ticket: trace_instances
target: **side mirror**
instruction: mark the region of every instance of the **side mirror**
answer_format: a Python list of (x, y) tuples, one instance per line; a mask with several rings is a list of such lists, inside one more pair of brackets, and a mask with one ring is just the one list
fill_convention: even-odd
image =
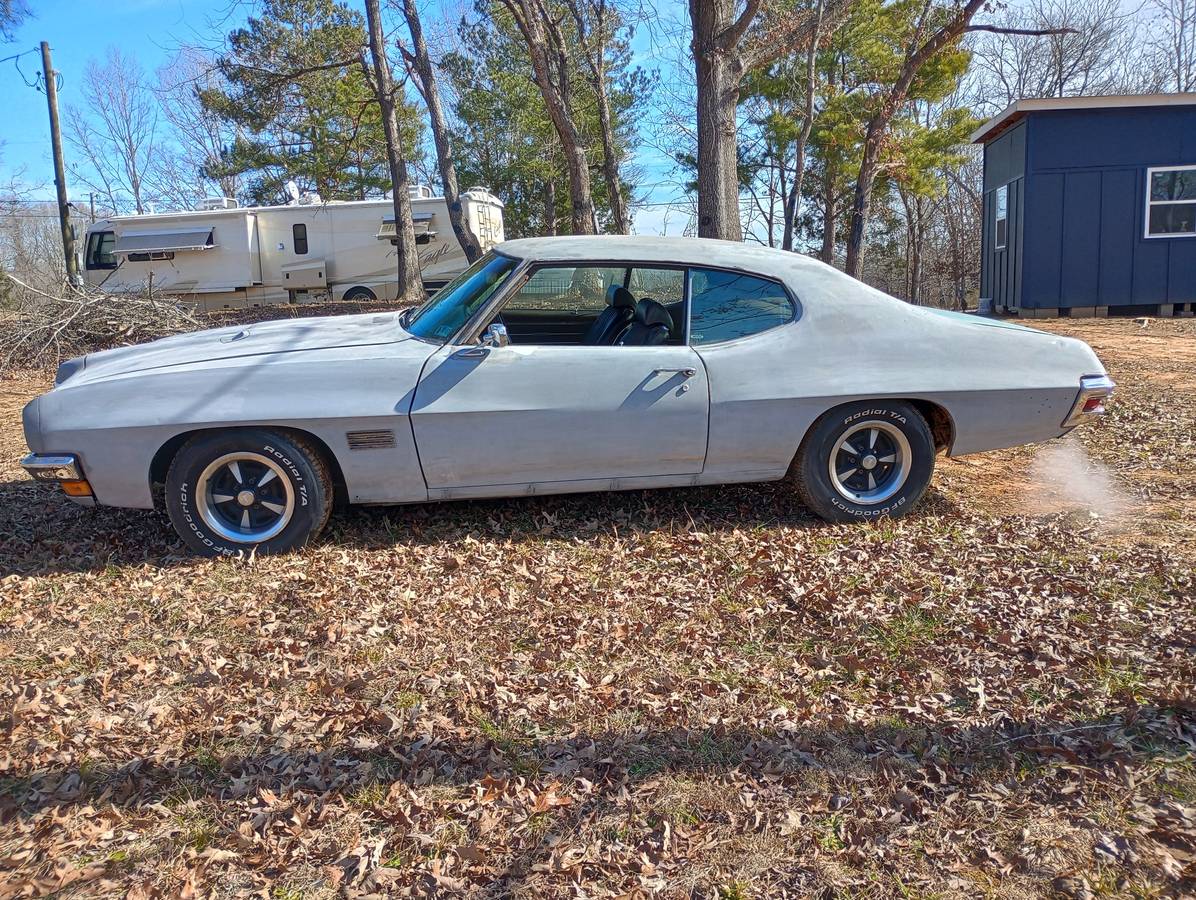
[(499, 348), (508, 346), (510, 342), (509, 335), (505, 325), (497, 322), (491, 324), (486, 328), (481, 337), (481, 346), (491, 348)]

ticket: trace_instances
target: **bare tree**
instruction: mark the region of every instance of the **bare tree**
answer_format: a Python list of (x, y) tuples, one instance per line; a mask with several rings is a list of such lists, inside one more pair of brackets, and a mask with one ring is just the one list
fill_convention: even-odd
[(855, 188), (846, 251), (845, 272), (860, 279), (862, 272), (865, 233), (871, 213), (872, 193), (880, 170), (884, 141), (893, 119), (907, 101), (914, 82), (922, 68), (941, 51), (958, 41), (968, 31), (983, 31), (997, 34), (1042, 35), (1068, 34), (1072, 30), (1066, 27), (1026, 28), (1010, 28), (1000, 25), (972, 25), (973, 19), (989, 0), (969, 0), (954, 7), (944, 23), (936, 27), (933, 23), (939, 11), (933, 0), (924, 0), (900, 71), (895, 81), (882, 95), (875, 111), (867, 123), (859, 173)]
[(189, 206), (209, 192), (208, 185), (224, 197), (237, 197), (240, 189), (239, 177), (229, 174), (209, 182), (204, 172), (220, 160), (222, 152), (235, 140), (235, 132), (200, 101), (200, 92), (218, 87), (222, 80), (215, 58), (195, 47), (183, 47), (172, 59), (157, 70), (153, 90), (165, 119), (172, 128), (174, 141), (168, 149), (164, 147), (156, 186), (163, 199), (178, 206)]
[(365, 0), (369, 42), (368, 55), (363, 51), (362, 66), (371, 82), (380, 108), (392, 185), (392, 193), (397, 242), (398, 298), (400, 302), (415, 303), (423, 298), (419, 260), (416, 248), (407, 167), (403, 154), (400, 131), (396, 109), (396, 86), (393, 80), (389, 63), (378, 0)]
[(782, 3), (748, 0), (737, 16), (738, 0), (688, 0), (692, 30), (692, 48), (697, 84), (697, 130), (698, 236), (741, 240), (736, 116), (744, 75), (800, 47), (808, 47), (823, 24), (836, 21), (851, 7), (853, 0), (827, 0), (819, 17), (808, 11), (796, 13)]
[(586, 64), (587, 76), (596, 99), (603, 150), (602, 169), (610, 200), (612, 218), (617, 234), (627, 234), (630, 230), (630, 218), (623, 195), (623, 188), (619, 172), (619, 158), (609, 92), (607, 69), (607, 56), (610, 42), (614, 36), (616, 21), (615, 12), (605, 0), (566, 0), (566, 4), (575, 22), (582, 59)]
[(595, 234), (595, 214), (588, 160), (582, 136), (574, 115), (571, 56), (572, 48), (563, 30), (561, 20), (548, 5), (548, 0), (500, 0), (510, 13), (528, 48), (535, 79), (543, 97), (549, 116), (560, 139), (569, 177), (571, 228), (573, 234)]
[[(1024, 97), (1056, 97), (1133, 92), (1136, 88), (1133, 67), (1141, 62), (1136, 15), (1121, 9), (1121, 0), (1032, 0), (1026, 5), (1006, 8), (993, 26), (973, 47), (972, 78), (982, 85), (980, 106), (984, 112), (994, 112)], [(1164, 3), (1194, 4), (1194, 0), (1157, 0)]]
[(1152, 68), (1159, 73), (1165, 73), (1164, 89), (1180, 92), (1196, 90), (1196, 0), (1151, 0), (1151, 5), (1156, 11), (1155, 27), (1150, 42), (1150, 47), (1153, 52)]
[(27, 4), (22, 0), (0, 0), (0, 39), (7, 41), (12, 40), (14, 31), (25, 19), (29, 14)]
[(113, 208), (145, 212), (153, 197), (149, 187), (152, 176), (161, 159), (157, 105), (137, 62), (116, 48), (109, 48), (103, 65), (90, 60), (85, 68), (81, 89), (83, 107), (67, 106), (65, 137), (85, 165), (71, 165), (72, 177), (97, 193)]
[(795, 170), (784, 205), (784, 219), (782, 249), (793, 250), (795, 230), (805, 173), (807, 150), (815, 116), (815, 97), (817, 85), (817, 57), (819, 44), (822, 39), (826, 0), (816, 0), (811, 38), (807, 45), (804, 74), (803, 120), (794, 148)]
[(452, 228), (468, 260), (472, 263), (482, 255), (482, 248), (478, 238), (466, 222), (461, 202), (457, 173), (451, 146), (448, 122), (443, 108), (437, 76), (429, 54), (418, 9), (414, 0), (401, 0), (402, 11), (412, 38), (412, 52), (400, 48), (427, 107), (436, 153), (440, 178)]

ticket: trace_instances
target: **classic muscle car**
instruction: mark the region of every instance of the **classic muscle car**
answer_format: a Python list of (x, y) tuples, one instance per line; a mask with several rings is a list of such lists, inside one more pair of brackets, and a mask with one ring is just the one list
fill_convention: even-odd
[(54, 388), (24, 408), (24, 429), (31, 452), (22, 463), (35, 478), (57, 481), (77, 502), (149, 509), (160, 495), (179, 534), (198, 553), (279, 552), (303, 545), (323, 528), (335, 500), (371, 504), (791, 479), (810, 510), (834, 522), (908, 514), (927, 489), (938, 452), (959, 455), (1054, 438), (1101, 414), (1114, 385), (1086, 343), (1010, 324), (908, 305), (802, 255), (712, 240), (629, 237), (519, 239), (501, 244), (419, 307), (404, 312), (286, 320), (211, 330), (88, 355), (61, 364)]

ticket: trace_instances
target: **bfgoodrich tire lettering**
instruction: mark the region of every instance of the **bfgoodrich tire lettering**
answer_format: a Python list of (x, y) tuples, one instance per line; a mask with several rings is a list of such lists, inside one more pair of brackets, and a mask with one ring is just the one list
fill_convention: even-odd
[(257, 429), (247, 429), (198, 435), (179, 448), (168, 473), (165, 493), (167, 510), (178, 534), (192, 550), (208, 556), (233, 555), (254, 550), (258, 553), (279, 553), (302, 547), (325, 526), (332, 506), (331, 482), (326, 465), (318, 451), (298, 436)]
[(817, 515), (832, 522), (866, 521), (884, 516), (896, 517), (910, 513), (923, 496), (933, 475), (935, 452), (933, 437), (923, 416), (910, 404), (899, 401), (866, 401), (844, 405), (828, 412), (814, 423), (796, 454), (791, 473), (803, 502)]

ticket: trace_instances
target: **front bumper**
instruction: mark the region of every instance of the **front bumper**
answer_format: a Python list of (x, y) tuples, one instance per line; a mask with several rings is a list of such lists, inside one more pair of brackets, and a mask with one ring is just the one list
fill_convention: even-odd
[(58, 483), (69, 498), (78, 503), (90, 506), (95, 504), (95, 498), (91, 487), (83, 473), (78, 458), (73, 454), (49, 454), (29, 453), (19, 463), (35, 481)]

